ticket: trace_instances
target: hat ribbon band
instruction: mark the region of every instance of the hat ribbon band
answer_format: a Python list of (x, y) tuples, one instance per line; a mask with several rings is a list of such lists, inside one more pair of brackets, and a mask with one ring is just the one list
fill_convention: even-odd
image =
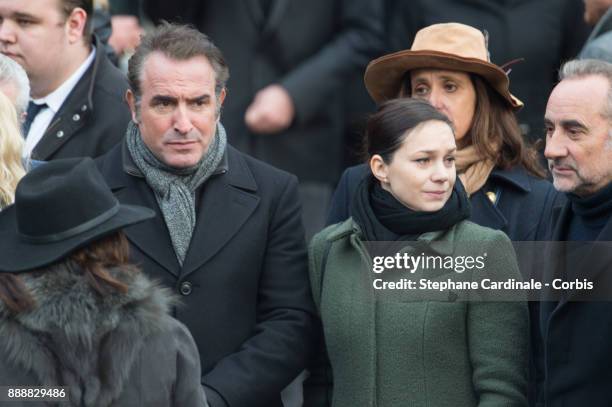
[(51, 243), (67, 239), (92, 229), (108, 220), (118, 213), (120, 206), (118, 200), (113, 207), (86, 222), (74, 227), (57, 233), (39, 236), (35, 236), (20, 234), (20, 238), (25, 241), (31, 243)]

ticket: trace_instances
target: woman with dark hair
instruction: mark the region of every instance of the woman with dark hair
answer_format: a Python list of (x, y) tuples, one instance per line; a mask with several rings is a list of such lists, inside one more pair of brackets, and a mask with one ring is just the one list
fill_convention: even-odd
[[(310, 247), (310, 273), (313, 296), (321, 317), (329, 364), (323, 362), (313, 370), (305, 388), (305, 406), (364, 407), (419, 406), (526, 406), (528, 311), (524, 301), (501, 302), (497, 299), (457, 290), (439, 292), (396, 290), (405, 275), (396, 270), (381, 274), (373, 268), (379, 253), (401, 253), (388, 246), (391, 242), (403, 252), (413, 255), (443, 253), (455, 259), (487, 253), (486, 266), (476, 271), (446, 272), (421, 265), (409, 271), (409, 275), (427, 277), (436, 281), (479, 281), (485, 277), (498, 281), (521, 278), (511, 244), (506, 234), (469, 222), (470, 207), (466, 192), (456, 175), (455, 161), (457, 149), (451, 121), (425, 101), (407, 98), (384, 102), (367, 123), (367, 142), (369, 174), (359, 182), (352, 204), (352, 216), (345, 221), (328, 227), (314, 237)], [(387, 280), (395, 284), (384, 289)]]
[[(200, 381), (201, 373), (197, 348), (187, 328), (168, 314), (173, 301), (169, 292), (153, 283), (128, 262), (128, 242), (120, 229), (153, 217), (155, 212), (143, 207), (119, 204), (99, 173), (93, 160), (86, 158), (52, 161), (29, 172), (20, 182), (15, 193), (15, 204), (0, 212), (0, 358), (0, 384), (3, 388), (2, 400), (11, 400), (10, 406), (29, 406), (34, 398), (71, 406), (153, 406), (202, 407), (207, 405)], [(27, 386), (40, 386), (45, 390), (35, 394), (27, 391)], [(46, 391), (57, 386), (65, 387), (63, 391)]]
[[(426, 100), (453, 122), (458, 150), (456, 156), (457, 171), (469, 197), (472, 208), (471, 220), (475, 223), (504, 231), (513, 240), (538, 240), (544, 237), (553, 202), (559, 197), (550, 183), (544, 179), (545, 171), (540, 165), (535, 150), (524, 142), (514, 111), (522, 108), (522, 103), (510, 93), (508, 75), (499, 67), (489, 62), (485, 36), (473, 27), (456, 23), (430, 25), (418, 32), (411, 49), (383, 56), (370, 63), (365, 74), (365, 85), (372, 98), (378, 103), (397, 97), (410, 97)], [(346, 169), (339, 183), (331, 207), (328, 224), (343, 221), (351, 215), (351, 200), (357, 185), (368, 171), (366, 164)]]

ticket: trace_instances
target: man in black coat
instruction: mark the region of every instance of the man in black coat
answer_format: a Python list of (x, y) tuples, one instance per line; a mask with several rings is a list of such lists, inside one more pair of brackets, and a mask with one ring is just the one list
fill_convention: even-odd
[(31, 98), (24, 127), (25, 146), (23, 154), (37, 160), (47, 160), (83, 156), (96, 157), (106, 152), (121, 140), (130, 117), (128, 108), (123, 98), (128, 85), (124, 75), (110, 63), (100, 42), (90, 34), (92, 9), (92, 0), (0, 0), (0, 51), (22, 65), (29, 77), (31, 88)]
[[(382, 2), (378, 0), (314, 0), (308, 1), (262, 0), (245, 1), (241, 0), (205, 1), (182, 0), (178, 2), (144, 0), (143, 8), (148, 17), (155, 22), (162, 18), (192, 23), (211, 38), (223, 52), (232, 71), (232, 76), (227, 85), (231, 95), (224, 107), (223, 115), (231, 142), (240, 150), (298, 176), (309, 236), (322, 227), (333, 186), (341, 170), (343, 153), (344, 107), (343, 93), (346, 80), (355, 72), (362, 72), (368, 61), (382, 50)], [(110, 1), (112, 13), (135, 13), (136, 2)], [(360, 82), (352, 86), (364, 87)]]
[[(567, 194), (568, 202), (554, 210), (551, 240), (563, 242), (554, 244), (567, 249), (547, 257), (552, 264), (547, 275), (549, 280), (556, 277), (568, 281), (587, 281), (593, 284), (593, 290), (565, 290), (560, 297), (546, 297), (540, 306), (539, 330), (533, 337), (541, 337), (538, 348), (537, 405), (553, 407), (570, 406), (608, 407), (612, 404), (611, 379), (612, 349), (610, 342), (612, 335), (612, 258), (609, 248), (612, 235), (612, 106), (610, 102), (612, 93), (612, 64), (594, 60), (569, 61), (561, 69), (559, 83), (550, 95), (545, 117), (547, 140), (545, 153), (554, 179), (554, 188)], [(598, 245), (589, 242), (606, 242)]]
[(183, 303), (173, 314), (190, 329), (198, 346), (203, 371), (202, 382), (210, 405), (238, 407), (281, 406), (280, 392), (305, 366), (310, 357), (316, 321), (309, 287), (305, 244), (301, 222), (296, 178), (248, 156), (229, 146), (223, 125), (219, 121), (220, 110), (226, 94), (225, 83), (229, 74), (221, 53), (204, 34), (186, 27), (163, 25), (146, 36), (130, 61), (129, 73), (130, 89), (126, 95), (134, 119), (128, 126), (125, 141), (99, 160), (100, 169), (120, 202), (144, 205), (156, 210), (157, 218), (126, 229), (134, 259), (143, 269), (182, 296)]

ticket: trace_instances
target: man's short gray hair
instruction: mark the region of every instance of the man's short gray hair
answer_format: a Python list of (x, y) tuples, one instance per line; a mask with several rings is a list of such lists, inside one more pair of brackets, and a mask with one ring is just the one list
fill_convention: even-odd
[(594, 59), (574, 59), (563, 64), (559, 72), (559, 80), (582, 78), (594, 75), (603, 77), (607, 79), (609, 84), (607, 98), (607, 103), (602, 113), (612, 122), (612, 63)]
[(190, 26), (163, 22), (144, 36), (128, 63), (128, 81), (131, 91), (135, 94), (136, 104), (136, 114), (139, 115), (139, 105), (142, 92), (141, 83), (143, 66), (150, 53), (159, 52), (171, 59), (184, 61), (199, 56), (205, 57), (211, 65), (215, 74), (215, 92), (217, 100), (217, 115), (220, 108), (219, 97), (229, 78), (229, 70), (220, 51), (214, 44), (209, 37)]
[(0, 54), (0, 84), (5, 84), (9, 83), (15, 87), (17, 91), (17, 94), (15, 104), (15, 108), (19, 116), (20, 115), (25, 112), (26, 112), (29, 100), (30, 90), (30, 86), (28, 77), (24, 69), (16, 62), (7, 56)]

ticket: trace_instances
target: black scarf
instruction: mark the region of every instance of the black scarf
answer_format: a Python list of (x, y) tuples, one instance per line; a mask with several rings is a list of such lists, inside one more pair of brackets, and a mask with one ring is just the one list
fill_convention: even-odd
[(451, 196), (440, 210), (433, 212), (413, 211), (400, 202), (390, 193), (382, 188), (379, 181), (370, 174), (363, 179), (359, 185), (352, 203), (352, 210), (353, 218), (360, 227), (364, 235), (364, 241), (381, 241), (414, 240), (421, 234), (428, 232), (448, 229), (454, 225), (470, 216), (470, 205), (465, 190), (458, 177), (453, 190)]

